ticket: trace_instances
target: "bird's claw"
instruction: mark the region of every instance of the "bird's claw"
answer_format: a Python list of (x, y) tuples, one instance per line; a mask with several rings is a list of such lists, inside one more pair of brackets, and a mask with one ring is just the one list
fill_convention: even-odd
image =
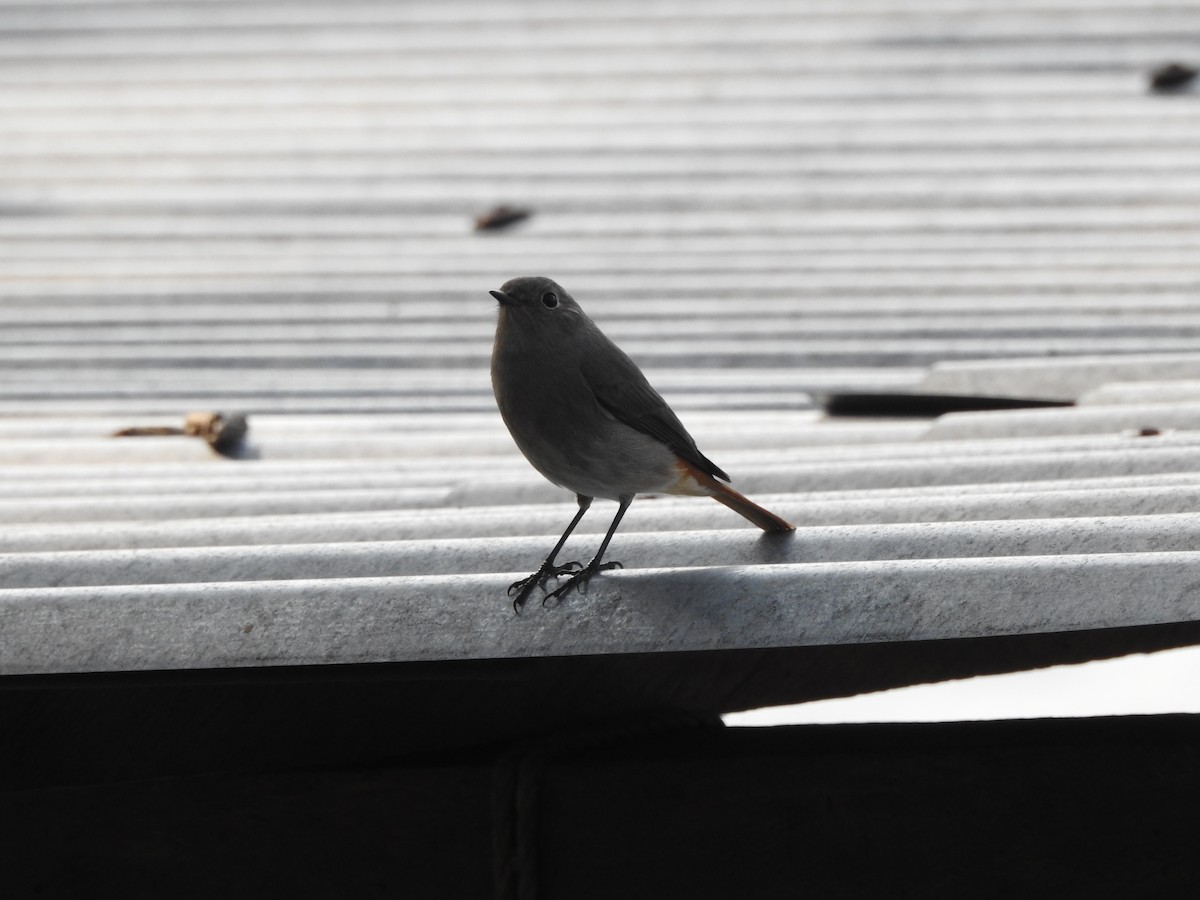
[(601, 572), (613, 569), (623, 568), (623, 564), (617, 561), (611, 561), (600, 564), (589, 563), (587, 566), (583, 567), (564, 584), (546, 595), (543, 599), (543, 606), (551, 599), (559, 600), (573, 588), (578, 590), (582, 593), (586, 593), (586, 584), (593, 576)]
[(507, 592), (510, 597), (517, 590), (535, 585), (544, 588), (545, 582), (551, 579), (583, 569), (583, 564), (577, 561), (567, 563), (547, 568), (540, 569), (532, 575), (517, 581), (510, 585)]
[(516, 593), (513, 605), (515, 611), (519, 612), (535, 586), (545, 591), (545, 585), (548, 580), (585, 569), (583, 564), (577, 561), (572, 561), (564, 564), (549, 566), (543, 565), (538, 571), (527, 577), (519, 580), (510, 585), (506, 594), (511, 597)]

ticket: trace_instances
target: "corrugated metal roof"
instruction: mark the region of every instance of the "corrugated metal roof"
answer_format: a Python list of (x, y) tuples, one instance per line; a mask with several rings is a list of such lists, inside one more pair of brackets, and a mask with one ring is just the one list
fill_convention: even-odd
[[(548, 3), (54, 3), (0, 6), (0, 672), (26, 674), (798, 646), (1024, 634), (1195, 621), (1200, 501), (1200, 177), (1200, 94), (1148, 94), (1148, 68), (1195, 51), (1200, 19), (1196, 4), (1091, 0), (834, 4), (638, 2), (575, 9)], [(790, 540), (768, 539), (705, 499), (637, 501), (611, 548), (625, 564), (556, 608), (514, 616), (503, 589), (536, 566), (575, 508), (521, 459), (496, 414), (486, 371), (495, 313), (487, 289), (532, 272), (556, 277), (638, 362), (740, 489), (803, 527)], [(858, 390), (1081, 401), (1075, 408), (951, 414), (936, 420), (826, 420), (813, 396)], [(197, 409), (247, 413), (251, 435), (238, 453), (222, 457), (194, 437), (111, 437), (128, 426), (176, 426)], [(503, 232), (475, 232), (474, 217), (501, 202), (533, 209), (533, 217)], [(567, 549), (586, 558), (609, 517), (598, 505)]]

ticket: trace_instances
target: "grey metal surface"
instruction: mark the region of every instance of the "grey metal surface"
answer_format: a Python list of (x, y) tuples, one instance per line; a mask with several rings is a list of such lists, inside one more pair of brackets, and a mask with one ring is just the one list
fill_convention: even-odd
[(1196, 574), (1200, 553), (1181, 552), (1014, 558), (880, 561), (811, 565), (727, 566), (615, 572), (563, 606), (517, 617), (506, 602), (496, 602), (515, 573), (263, 582), (10, 590), (0, 611), (5, 674), (466, 659), (543, 655), (687, 651), (988, 637), (1193, 621), (1200, 616)]
[[(1145, 69), (1196, 52), (1200, 6), (1139, 0), (826, 4), (626, 2), (576, 9), (534, 1), (47, 4), (0, 5), (0, 672), (12, 674), (656, 652), (986, 637), (1194, 621), (1200, 481), (1200, 178), (1200, 95), (1150, 96)], [(558, 278), (635, 358), (738, 487), (803, 527), (789, 542), (770, 541), (707, 499), (639, 499), (611, 548), (628, 569), (604, 574), (585, 595), (515, 618), (503, 588), (538, 564), (575, 507), (520, 459), (495, 413), (486, 371), (494, 315), (487, 289), (532, 272)], [(1081, 400), (1075, 409), (952, 414), (937, 420), (828, 421), (813, 409), (813, 393), (913, 392)], [(111, 437), (118, 428), (176, 425), (197, 409), (247, 412), (251, 435), (232, 459), (186, 437)], [(500, 202), (530, 206), (534, 216), (504, 233), (474, 233), (473, 217)], [(612, 511), (597, 503), (569, 550), (586, 557)]]
[[(810, 527), (785, 541), (769, 539), (747, 529), (622, 533), (622, 556), (653, 561), (656, 567), (676, 568), (938, 558), (1188, 551), (1200, 544), (1200, 514), (995, 521), (964, 523), (916, 523)], [(518, 572), (546, 550), (543, 535), (517, 537), (421, 539), (400, 542), (366, 541), (350, 545), (333, 542), (279, 546), (177, 548), (107, 551), (12, 553), (0, 557), (0, 582), (8, 588), (23, 588), (248, 581)], [(586, 558), (595, 536), (567, 541), (563, 559)]]

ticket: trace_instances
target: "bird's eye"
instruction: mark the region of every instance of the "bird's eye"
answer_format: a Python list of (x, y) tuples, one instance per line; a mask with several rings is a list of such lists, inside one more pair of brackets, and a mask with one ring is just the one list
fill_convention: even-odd
[(549, 309), (555, 309), (559, 304), (559, 300), (556, 294), (552, 292), (548, 292), (543, 295), (541, 299), (544, 306)]

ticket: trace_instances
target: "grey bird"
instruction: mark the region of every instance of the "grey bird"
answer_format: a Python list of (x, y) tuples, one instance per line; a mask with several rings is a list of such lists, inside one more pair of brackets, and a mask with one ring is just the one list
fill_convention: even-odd
[[(731, 478), (701, 452), (675, 414), (627, 354), (607, 338), (567, 292), (550, 278), (528, 276), (508, 280), (499, 291), (489, 291), (500, 305), (491, 362), (491, 377), (498, 408), (517, 446), (536, 470), (551, 482), (576, 493), (579, 510), (537, 571), (509, 587), (518, 613), (535, 587), (545, 588), (547, 580), (569, 574), (571, 578), (546, 596), (560, 598), (573, 588), (582, 588), (595, 574), (622, 564), (602, 561), (609, 544), (630, 503), (639, 492), (711, 496), (767, 532), (794, 531), (794, 526), (725, 485)], [(615, 500), (620, 506), (592, 561), (556, 564), (555, 558), (595, 498)]]

